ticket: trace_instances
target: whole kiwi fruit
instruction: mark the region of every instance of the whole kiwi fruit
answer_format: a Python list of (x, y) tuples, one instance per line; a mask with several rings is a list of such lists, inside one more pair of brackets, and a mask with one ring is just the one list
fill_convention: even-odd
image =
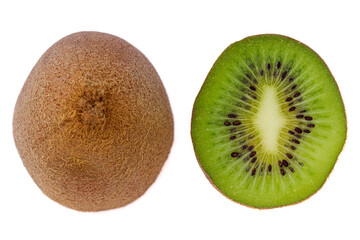
[(273, 34), (262, 34), (264, 35), (251, 36), (230, 45), (219, 57), (210, 71), (194, 103), (191, 132), (195, 152), (201, 167), (213, 185), (226, 196), (236, 202), (255, 208), (273, 208), (298, 203), (312, 195), (321, 188), (333, 168), (345, 142), (347, 129), (345, 109), (338, 87), (329, 69), (322, 59), (309, 47), (289, 37)]
[(141, 52), (123, 39), (109, 34), (97, 32), (78, 32), (65, 37), (54, 44), (41, 56), (28, 77), (18, 97), (13, 116), (13, 134), (16, 146), (24, 165), (34, 181), (46, 196), (67, 207), (82, 211), (96, 211), (117, 208), (128, 204), (141, 196), (155, 180), (169, 154), (173, 141), (173, 117), (167, 94), (161, 80), (153, 66)]

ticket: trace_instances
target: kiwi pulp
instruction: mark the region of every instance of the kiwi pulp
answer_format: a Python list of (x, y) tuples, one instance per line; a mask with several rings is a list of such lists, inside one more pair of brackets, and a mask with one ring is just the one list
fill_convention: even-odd
[(280, 35), (267, 34), (248, 37), (229, 46), (219, 57), (210, 71), (194, 103), (191, 131), (194, 149), (199, 163), (205, 174), (214, 186), (227, 197), (239, 203), (256, 208), (271, 208), (293, 204), (302, 201), (316, 192), (324, 183), (332, 170), (345, 142), (347, 128), (344, 106), (336, 83), (325, 63), (313, 50), (296, 40)]

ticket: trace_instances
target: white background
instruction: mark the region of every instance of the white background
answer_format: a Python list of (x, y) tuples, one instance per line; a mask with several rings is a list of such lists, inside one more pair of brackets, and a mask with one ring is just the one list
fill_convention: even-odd
[[(360, 210), (359, 149), (360, 119), (359, 115), (360, 23), (359, 6), (356, 1), (280, 1), (276, 0), (268, 1), (154, 1), (36, 1), (0, 1), (0, 100), (1, 108), (0, 129), (0, 239), (286, 239), (359, 239)], [(125, 39), (144, 53), (154, 65), (163, 81), (170, 99), (175, 121), (175, 139), (171, 153), (156, 182), (140, 199), (123, 208), (95, 213), (83, 213), (63, 207), (45, 196), (34, 183), (23, 166), (15, 147), (12, 136), (12, 115), (17, 95), (32, 68), (46, 49), (61, 38), (71, 33), (86, 30), (107, 32)], [(321, 190), (309, 199), (297, 205), (271, 210), (256, 210), (234, 203), (223, 196), (210, 185), (200, 169), (193, 151), (190, 134), (191, 111), (194, 100), (207, 74), (215, 60), (228, 45), (247, 36), (262, 33), (275, 33), (290, 36), (310, 46), (325, 60), (337, 81), (346, 107), (348, 122), (348, 135), (346, 145), (331, 175)]]

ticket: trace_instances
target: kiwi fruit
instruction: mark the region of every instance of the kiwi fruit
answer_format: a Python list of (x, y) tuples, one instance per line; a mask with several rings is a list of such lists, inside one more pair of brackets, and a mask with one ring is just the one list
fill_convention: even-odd
[(297, 203), (314, 194), (324, 183), (332, 170), (345, 142), (347, 129), (344, 105), (336, 83), (326, 64), (315, 52), (305, 45), (289, 37), (272, 34), (265, 34), (248, 37), (232, 44), (223, 52), (214, 64), (198, 94), (193, 107), (191, 134), (194, 148), (199, 164), (210, 181), (221, 193), (236, 202), (254, 208), (273, 208)]
[(173, 141), (173, 117), (167, 94), (161, 80), (153, 66), (141, 52), (123, 39), (109, 34), (97, 32), (78, 32), (65, 37), (54, 44), (41, 56), (29, 75), (17, 99), (13, 117), (13, 134), (16, 146), (24, 165), (32, 178), (46, 196), (67, 207), (81, 211), (98, 211), (116, 208), (127, 205), (142, 195), (156, 179), (170, 151)]

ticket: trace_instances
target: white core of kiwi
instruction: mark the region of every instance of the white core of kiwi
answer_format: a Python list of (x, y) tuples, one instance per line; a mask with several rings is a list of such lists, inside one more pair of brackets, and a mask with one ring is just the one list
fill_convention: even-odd
[[(263, 88), (263, 92), (258, 111), (254, 116), (254, 122), (260, 136), (261, 142), (264, 149), (270, 153), (276, 153), (278, 150), (278, 145), (280, 133), (281, 129), (285, 126), (286, 122), (286, 118), (282, 112), (278, 101), (276, 88), (272, 86), (267, 86)], [(263, 120), (266, 119), (266, 121)]]

